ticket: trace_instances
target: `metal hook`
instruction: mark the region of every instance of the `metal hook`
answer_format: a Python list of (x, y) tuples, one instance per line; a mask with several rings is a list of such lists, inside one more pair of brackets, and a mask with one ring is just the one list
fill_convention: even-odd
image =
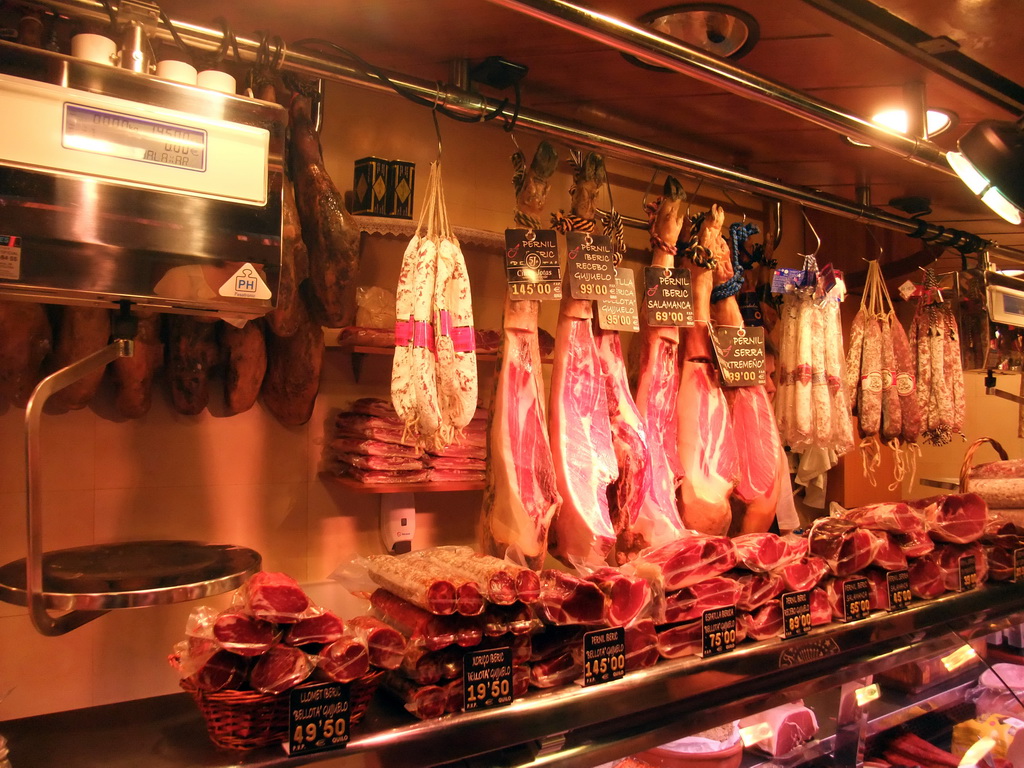
[(816, 240), (816, 246), (813, 252), (809, 254), (799, 254), (805, 258), (815, 259), (820, 249), (822, 243), (821, 239), (806, 213), (805, 207), (801, 206), (801, 212), (804, 219), (810, 229)]
[(644, 192), (641, 203), (641, 210), (646, 211), (647, 207), (647, 202), (648, 196), (653, 186), (659, 170), (656, 167), (653, 171), (651, 178)]
[(882, 245), (875, 234), (872, 228), (865, 224), (865, 227), (869, 235), (876, 245), (878, 247), (879, 253), (878, 259), (881, 260), (884, 255), (884, 251)]
[(440, 96), (440, 88), (439, 88), (432, 111), (432, 118), (435, 130), (437, 141), (437, 162), (440, 162), (442, 155), (442, 141), (437, 114), (438, 101), (437, 100)]
[[(740, 206), (730, 194), (727, 188), (723, 187), (721, 190), (723, 194), (732, 205), (736, 208), (740, 208)], [(741, 223), (745, 224), (747, 216), (745, 211), (742, 211), (742, 221)]]
[(686, 217), (689, 218), (690, 214), (690, 205), (691, 199), (695, 200), (700, 189), (703, 183), (703, 177), (698, 178), (698, 182), (691, 196), (687, 196), (687, 200)]
[(508, 133), (516, 151), (520, 154), (525, 156), (520, 147), (518, 143), (513, 129), (512, 131), (508, 131)]

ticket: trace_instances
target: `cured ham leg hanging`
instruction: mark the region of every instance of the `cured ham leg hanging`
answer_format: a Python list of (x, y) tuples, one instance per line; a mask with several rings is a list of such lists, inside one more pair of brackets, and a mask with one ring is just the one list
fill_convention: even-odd
[[(742, 533), (767, 532), (774, 519), (783, 482), (789, 482), (785, 462), (781, 461), (783, 450), (777, 427), (773, 408), (764, 385), (726, 388), (733, 432), (744, 437), (736, 441), (739, 475), (733, 496), (741, 509), (740, 519), (733, 524)], [(739, 248), (749, 235), (758, 232), (755, 226), (736, 223), (730, 229), (732, 243), (731, 258), (720, 258), (714, 272), (715, 289), (712, 295), (711, 315), (716, 325), (744, 327), (743, 318), (735, 295), (740, 286), (737, 271)]]
[(684, 475), (680, 487), (679, 503), (682, 520), (687, 527), (702, 533), (720, 535), (728, 533), (732, 518), (729, 498), (739, 476), (737, 447), (728, 405), (712, 362), (712, 352), (709, 334), (710, 300), (713, 283), (712, 271), (720, 260), (729, 258), (728, 247), (721, 235), (725, 212), (716, 204), (701, 222), (695, 243), (691, 242), (684, 263), (690, 271), (695, 325), (686, 331), (682, 355), (680, 384), (677, 399), (678, 449)]
[[(534, 570), (541, 568), (547, 553), (548, 531), (561, 502), (557, 489), (545, 407), (538, 330), (540, 301), (515, 300), (506, 292), (503, 322), (503, 343), (500, 366), (491, 405), (488, 438), (487, 486), (483, 506), (483, 551), (501, 558), (507, 557)], [(550, 143), (541, 142), (528, 170), (520, 152), (512, 158), (518, 170), (514, 178), (517, 194), (516, 223), (539, 230), (552, 175), (558, 158)]]
[[(552, 525), (549, 549), (554, 556), (571, 565), (603, 565), (617, 538), (609, 516), (608, 487), (618, 476), (608, 411), (607, 393), (601, 374), (601, 364), (592, 329), (593, 311), (592, 302), (572, 299), (567, 280), (560, 306), (551, 379), (549, 426), (557, 485), (562, 502)], [(572, 217), (561, 216), (579, 230), (593, 229), (596, 196), (605, 179), (603, 160), (599, 155), (589, 154), (577, 169), (573, 194)]]

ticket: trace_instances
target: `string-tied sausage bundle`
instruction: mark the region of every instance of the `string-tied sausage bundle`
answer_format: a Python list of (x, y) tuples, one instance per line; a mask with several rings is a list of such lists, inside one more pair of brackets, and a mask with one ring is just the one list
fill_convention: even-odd
[[(822, 297), (815, 286), (794, 288), (785, 293), (779, 318), (780, 328), (779, 379), (774, 401), (780, 436), (794, 453), (825, 452), (830, 467), (853, 446), (853, 438), (850, 408), (842, 383), (845, 378), (842, 331), (840, 321), (840, 299), (833, 291)], [(817, 265), (813, 256), (805, 256), (804, 271), (817, 274)]]
[(893, 450), (894, 460), (893, 491), (897, 488), (908, 475), (913, 478), (918, 448), (917, 443), (922, 427), (922, 414), (918, 403), (917, 378), (907, 335), (897, 318), (877, 260), (872, 260), (869, 265), (861, 306), (851, 326), (851, 341), (847, 359), (846, 391), (857, 412), (862, 440), (861, 445), (865, 476), (874, 486), (875, 475), (881, 462), (880, 446), (883, 442)]
[(925, 281), (910, 328), (909, 343), (917, 376), (917, 400), (920, 410), (922, 436), (925, 443), (940, 446), (949, 443), (953, 434), (963, 434), (965, 410), (963, 369), (958, 325), (951, 304), (942, 300), (935, 271), (928, 269)]
[(392, 375), (392, 401), (410, 436), (426, 447), (441, 448), (456, 440), (473, 416), (477, 402), (476, 350), (470, 284), (464, 256), (448, 221), (439, 162), (431, 164), (422, 214), (417, 229), (404, 254), (396, 294), (396, 347)]

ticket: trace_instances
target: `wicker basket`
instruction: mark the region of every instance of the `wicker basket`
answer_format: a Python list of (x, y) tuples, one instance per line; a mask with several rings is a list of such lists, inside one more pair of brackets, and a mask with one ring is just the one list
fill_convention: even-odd
[[(180, 686), (193, 697), (203, 716), (211, 742), (221, 748), (235, 750), (254, 749), (285, 741), (288, 735), (289, 692), (278, 694), (266, 694), (250, 691), (220, 691), (212, 692), (198, 690), (183, 679)], [(354, 725), (360, 721), (383, 675), (383, 670), (375, 670), (350, 684), (350, 724)]]

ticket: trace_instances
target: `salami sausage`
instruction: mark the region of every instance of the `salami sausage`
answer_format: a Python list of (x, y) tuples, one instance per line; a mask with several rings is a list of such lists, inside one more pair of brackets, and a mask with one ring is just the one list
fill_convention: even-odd
[(899, 398), (901, 413), (901, 439), (907, 443), (916, 443), (921, 433), (921, 416), (913, 358), (907, 334), (898, 320), (894, 317), (892, 325), (892, 336), (896, 378), (896, 388)]
[(902, 411), (898, 391), (895, 385), (896, 370), (892, 324), (898, 324), (893, 313), (890, 312), (878, 321), (881, 338), (882, 366), (882, 409), (881, 438), (887, 443), (898, 438), (902, 432)]
[(876, 435), (880, 431), (882, 408), (882, 345), (881, 330), (877, 319), (873, 317), (868, 319), (865, 325), (864, 346), (862, 358), (858, 410), (860, 431), (866, 436)]

